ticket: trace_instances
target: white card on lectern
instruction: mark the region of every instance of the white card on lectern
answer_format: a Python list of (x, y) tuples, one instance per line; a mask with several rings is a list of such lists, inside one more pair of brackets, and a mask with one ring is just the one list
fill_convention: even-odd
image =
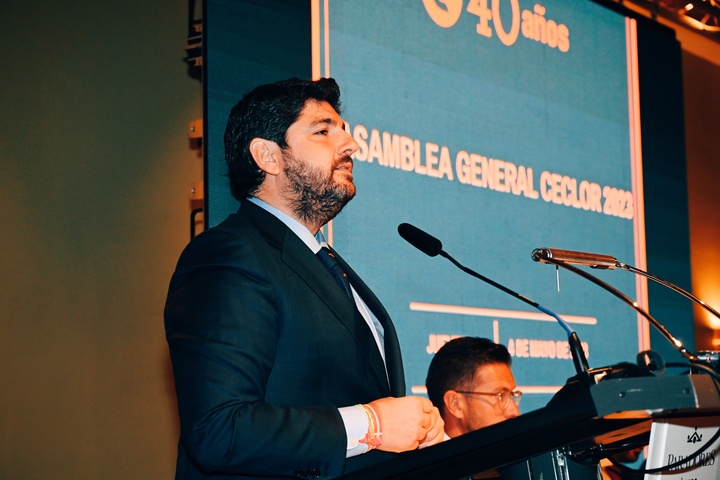
[(705, 417), (661, 419), (653, 422), (651, 430), (646, 469), (658, 468), (687, 459), (683, 464), (669, 471), (653, 474), (645, 474), (645, 480), (720, 480), (720, 474), (718, 452), (720, 445), (720, 438), (698, 455), (692, 458), (693, 454), (705, 446), (720, 429), (720, 416)]

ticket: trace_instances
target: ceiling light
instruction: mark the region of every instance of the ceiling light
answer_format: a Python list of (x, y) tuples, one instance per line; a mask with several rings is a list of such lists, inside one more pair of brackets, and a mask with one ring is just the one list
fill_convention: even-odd
[(692, 0), (679, 10), (678, 14), (681, 20), (699, 30), (703, 30), (711, 32), (720, 32), (720, 7), (716, 0)]

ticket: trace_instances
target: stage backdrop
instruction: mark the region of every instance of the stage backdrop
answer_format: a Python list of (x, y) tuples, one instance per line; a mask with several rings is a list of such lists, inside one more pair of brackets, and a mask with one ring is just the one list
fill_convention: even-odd
[[(444, 258), (425, 256), (397, 235), (398, 224), (408, 222), (441, 239), (445, 251), (459, 262), (558, 313), (574, 328), (582, 341), (591, 368), (633, 360), (637, 351), (648, 347), (648, 327), (630, 307), (588, 281), (561, 269), (559, 279), (553, 266), (532, 262), (531, 252), (540, 246), (609, 254), (623, 262), (645, 269), (645, 242), (636, 21), (592, 1), (459, 0), (406, 2), (329, 0), (308, 2), (239, 2), (211, 0), (206, 8), (206, 134), (208, 150), (206, 219), (211, 227), (237, 208), (227, 190), (222, 153), (222, 133), (229, 109), (253, 85), (290, 76), (334, 76), (342, 88), (346, 126), (361, 147), (355, 155), (356, 197), (326, 231), (333, 244), (376, 292), (396, 322), (404, 357), (409, 392), (423, 394), (426, 371), (433, 354), (447, 339), (462, 335), (486, 336), (509, 347), (518, 384), (525, 393), (522, 411), (538, 408), (575, 372), (567, 344), (567, 334), (553, 318), (459, 270)], [(591, 271), (645, 306), (647, 285), (627, 272)], [(262, 51), (227, 54), (238, 44)]]

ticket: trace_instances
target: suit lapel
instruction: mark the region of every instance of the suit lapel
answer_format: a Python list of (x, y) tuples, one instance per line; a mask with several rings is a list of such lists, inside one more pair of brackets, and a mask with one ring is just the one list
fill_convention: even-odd
[[(286, 246), (283, 250), (283, 261), (301, 277), (323, 300), (329, 308), (333, 311), (340, 322), (348, 329), (355, 339), (358, 346), (362, 351), (382, 388), (390, 394), (390, 387), (383, 360), (371, 331), (365, 320), (358, 311), (354, 303), (345, 293), (332, 275), (315, 255), (303, 244), (301, 248), (287, 248), (294, 242), (303, 243), (288, 229), (288, 236)], [(333, 251), (343, 268), (348, 265)], [(351, 284), (355, 287), (352, 276), (348, 273)]]
[(376, 317), (382, 325), (384, 330), (385, 363), (390, 384), (391, 394), (394, 396), (404, 396), (406, 392), (406, 387), (400, 347), (396, 331), (387, 311), (379, 300), (372, 291), (336, 251), (332, 250), (335, 254), (338, 261), (348, 275), (351, 283)]
[[(282, 261), (291, 269), (317, 294), (352, 335), (368, 360), (372, 370), (383, 390), (395, 395), (397, 374), (396, 361), (399, 347), (395, 347), (397, 339), (392, 328), (391, 348), (387, 348), (387, 332), (386, 335), (386, 360), (388, 356), (388, 351), (392, 350), (388, 357), (392, 359), (393, 370), (388, 363), (388, 374), (386, 374), (385, 365), (369, 328), (353, 303), (338, 284), (333, 276), (312, 252), (284, 223), (268, 212), (249, 201), (244, 201), (241, 206), (241, 210), (246, 216), (263, 234), (266, 239), (280, 248)], [(348, 274), (352, 284), (381, 322), (387, 331), (387, 314), (377, 299), (368, 288), (337, 254), (339, 261)], [(389, 375), (392, 383), (387, 384)], [(402, 390), (404, 395), (404, 379)]]

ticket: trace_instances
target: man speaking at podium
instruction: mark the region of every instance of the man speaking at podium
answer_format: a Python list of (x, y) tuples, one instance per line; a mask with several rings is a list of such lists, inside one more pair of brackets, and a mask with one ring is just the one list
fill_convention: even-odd
[(430, 364), (426, 381), (427, 392), (430, 399), (439, 410), (445, 423), (445, 431), (448, 437), (453, 438), (475, 430), (495, 424), (520, 415), (519, 404), (522, 394), (516, 387), (516, 383), (511, 370), (511, 357), (506, 347), (485, 338), (473, 337), (459, 337), (447, 342), (437, 351)]
[(352, 157), (359, 145), (346, 133), (340, 113), (339, 88), (333, 79), (306, 81), (294, 79), (258, 87), (246, 95), (231, 111), (225, 134), (225, 155), (232, 195), (242, 203), (238, 212), (194, 239), (182, 254), (170, 284), (165, 311), (165, 327), (174, 372), (181, 428), (176, 479), (332, 478), (388, 458), (392, 453), (409, 450), (443, 441), (443, 423), (437, 409), (424, 397), (407, 397), (399, 345), (392, 322), (379, 300), (333, 249), (328, 248), (320, 229), (338, 214), (355, 193)]

